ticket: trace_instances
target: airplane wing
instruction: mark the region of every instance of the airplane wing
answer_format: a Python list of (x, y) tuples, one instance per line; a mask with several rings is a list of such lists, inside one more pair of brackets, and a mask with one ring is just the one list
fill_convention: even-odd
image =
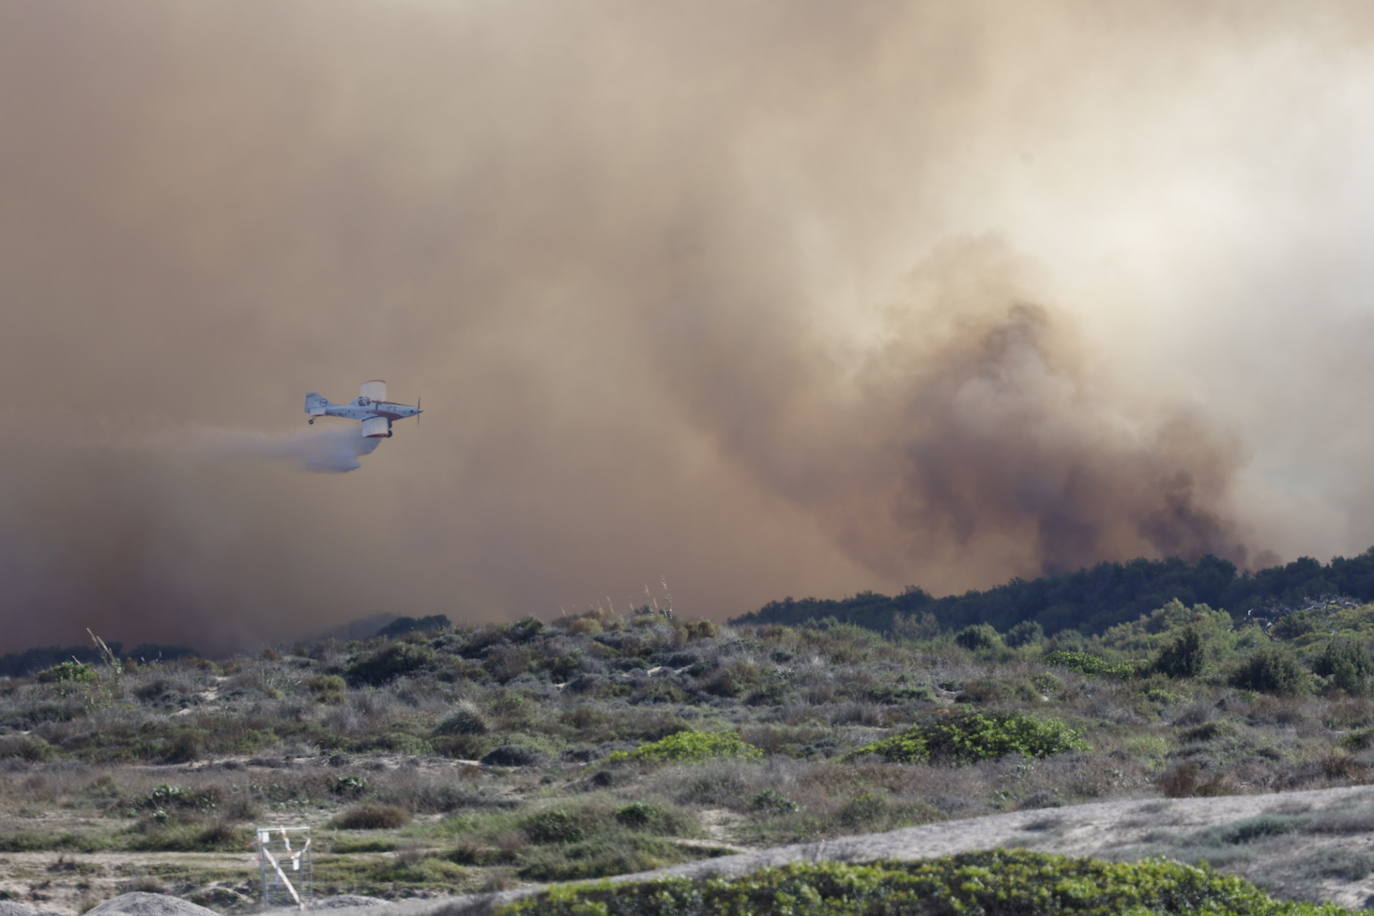
[(386, 401), (386, 382), (382, 379), (374, 379), (363, 382), (360, 388), (360, 395), (373, 401)]

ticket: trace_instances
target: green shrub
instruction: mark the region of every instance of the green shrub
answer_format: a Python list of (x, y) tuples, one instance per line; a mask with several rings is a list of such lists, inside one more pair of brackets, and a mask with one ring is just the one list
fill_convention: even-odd
[(776, 814), (790, 813), (799, 810), (799, 805), (776, 790), (770, 788), (761, 791), (752, 797), (749, 805), (752, 810), (763, 813)]
[(1246, 844), (1261, 839), (1293, 832), (1303, 827), (1307, 820), (1300, 815), (1282, 814), (1266, 814), (1231, 823), (1209, 828), (1200, 835), (1199, 839), (1203, 844), (1220, 846)]
[(483, 756), (491, 750), (491, 741), (480, 736), (472, 735), (447, 735), (434, 737), (430, 743), (434, 752), (442, 756), (465, 760), (477, 760)]
[(1173, 678), (1195, 678), (1202, 672), (1205, 659), (1201, 635), (1195, 627), (1188, 626), (1175, 639), (1160, 650), (1150, 666), (1151, 670)]
[(570, 843), (584, 839), (596, 830), (598, 814), (586, 810), (572, 811), (561, 808), (554, 808), (530, 814), (520, 822), (519, 826), (532, 843), (543, 844)]
[(0, 758), (12, 757), (21, 759), (31, 762), (36, 762), (51, 759), (54, 754), (54, 748), (46, 741), (40, 737), (33, 735), (5, 735), (0, 737)]
[(506, 632), (509, 639), (513, 642), (524, 642), (530, 640), (543, 631), (544, 623), (536, 617), (528, 616), (509, 625)]
[(419, 618), (404, 616), (398, 618), (378, 630), (375, 635), (388, 638), (396, 638), (413, 633), (433, 633), (452, 629), (452, 622), (446, 615), (438, 614)]
[(402, 855), (390, 860), (385, 860), (374, 865), (368, 875), (371, 880), (388, 885), (438, 885), (449, 889), (460, 883), (467, 873), (461, 865), (435, 856)]
[(1051, 666), (1074, 670), (1086, 675), (1095, 676), (1128, 677), (1133, 673), (1133, 666), (1123, 663), (1114, 663), (1093, 654), (1082, 651), (1061, 649), (1049, 652), (1043, 658), (1044, 663)]
[(1023, 620), (1010, 628), (1007, 633), (1005, 639), (1006, 644), (1016, 648), (1035, 645), (1044, 640), (1044, 633), (1042, 625), (1038, 621), (1030, 620)]
[(94, 667), (89, 664), (73, 660), (60, 663), (38, 673), (36, 678), (39, 682), (48, 683), (93, 683), (97, 678), (97, 673)]
[(368, 782), (365, 777), (352, 775), (337, 776), (329, 789), (333, 795), (350, 798), (357, 798), (366, 792), (368, 788)]
[(727, 698), (741, 697), (763, 687), (764, 673), (752, 659), (734, 659), (720, 666), (701, 682), (701, 686), (704, 691), (715, 696)]
[(1025, 679), (1013, 679), (1002, 677), (981, 677), (971, 679), (963, 683), (959, 692), (955, 697), (955, 702), (963, 704), (1002, 705), (1017, 702), (1033, 702), (1040, 699), (1040, 694), (1034, 684)]
[(346, 676), (350, 683), (378, 686), (401, 676), (415, 674), (434, 664), (437, 658), (435, 652), (427, 646), (406, 642), (400, 642), (387, 645), (364, 657), (356, 660), (346, 669)]
[(1374, 657), (1364, 645), (1348, 640), (1334, 640), (1327, 643), (1322, 652), (1313, 662), (1312, 669), (1318, 675), (1329, 679), (1330, 686), (1353, 695), (1364, 695), (1370, 693), (1371, 679), (1374, 675)]
[(188, 763), (198, 760), (203, 756), (205, 749), (205, 737), (200, 731), (193, 729), (185, 729), (177, 732), (164, 747), (161, 756), (161, 761), (168, 764), (181, 763)]
[(865, 865), (826, 862), (787, 865), (737, 877), (672, 878), (643, 882), (557, 887), (500, 907), (499, 916), (759, 916), (875, 916), (900, 913), (906, 916), (951, 916), (970, 913), (991, 916), (1114, 916), (1126, 913), (1208, 913), (1218, 916), (1312, 916), (1347, 912), (1337, 907), (1276, 901), (1242, 878), (1164, 860), (1116, 863), (1015, 850), (992, 850), (914, 862), (882, 861)]
[(458, 704), (457, 708), (434, 729), (435, 735), (476, 735), (485, 734), (489, 729), (488, 724), (476, 706), (469, 702), (464, 701)]
[(685, 623), (683, 627), (683, 633), (687, 641), (715, 638), (719, 632), (718, 626), (710, 620), (692, 620)]
[(1304, 671), (1290, 653), (1276, 647), (1268, 646), (1256, 650), (1230, 677), (1231, 685), (1239, 688), (1284, 695), (1303, 693), (1305, 685)]
[(352, 742), (352, 748), (359, 752), (378, 751), (398, 753), (409, 756), (420, 756), (428, 754), (434, 750), (433, 746), (427, 739), (402, 731), (391, 730), (376, 734), (366, 735)]
[(140, 833), (128, 842), (128, 848), (135, 851), (200, 852), (223, 851), (240, 851), (249, 845), (251, 836), (249, 830), (220, 821), (208, 824), (201, 822), (178, 823), (174, 824), (142, 823)]
[(1341, 738), (1338, 743), (1340, 747), (1353, 751), (1361, 751), (1374, 747), (1374, 728), (1367, 728), (1357, 730)]
[(1074, 730), (1058, 719), (1036, 717), (1019, 712), (970, 711), (933, 717), (898, 734), (871, 743), (849, 753), (849, 759), (873, 753), (891, 762), (927, 762), (965, 764), (1012, 754), (1041, 758), (1064, 752), (1089, 749), (1087, 745)]
[(59, 834), (29, 833), (22, 831), (0, 832), (0, 852), (41, 852), (64, 851), (95, 852), (109, 848), (108, 838), (67, 832)]
[(906, 705), (932, 702), (936, 696), (933, 689), (926, 685), (915, 686), (901, 683), (876, 683), (863, 689), (862, 698), (883, 705)]
[(1317, 849), (1299, 858), (1297, 862), (1300, 868), (1325, 878), (1330, 878), (1348, 882), (1360, 881), (1374, 870), (1374, 857), (1366, 850), (1337, 847)]
[(318, 702), (336, 702), (341, 699), (347, 685), (344, 679), (337, 675), (330, 674), (313, 676), (306, 681), (306, 686)]
[(1237, 728), (1232, 722), (1225, 720), (1221, 721), (1209, 721), (1183, 731), (1178, 736), (1181, 743), (1203, 743), (1223, 738), (1231, 738), (1237, 734)]
[(610, 838), (595, 838), (563, 846), (534, 846), (523, 855), (516, 873), (523, 879), (542, 882), (574, 881), (649, 870), (681, 862), (684, 857), (683, 851), (669, 841), (639, 836), (630, 840)]
[(201, 790), (193, 790), (181, 785), (169, 784), (160, 784), (150, 790), (140, 803), (140, 807), (151, 810), (179, 809), (206, 812), (215, 810), (222, 803), (222, 792), (217, 786)]
[(987, 624), (973, 624), (959, 631), (954, 637), (955, 643), (961, 647), (970, 651), (980, 651), (997, 649), (1003, 647), (1003, 641), (999, 633), (991, 626)]
[(727, 757), (754, 758), (761, 757), (763, 753), (760, 749), (743, 741), (738, 735), (732, 732), (701, 732), (686, 729), (656, 741), (642, 745), (632, 751), (617, 751), (608, 757), (608, 762), (637, 761), (660, 763), (683, 762), (694, 762)]
[(615, 820), (622, 825), (633, 828), (644, 828), (665, 819), (667, 813), (659, 806), (643, 802), (635, 802), (624, 806), (615, 812)]
[(1287, 614), (1275, 621), (1270, 631), (1274, 638), (1286, 640), (1292, 640), (1312, 632), (1319, 625), (1321, 616), (1314, 608)]
[(395, 829), (403, 826), (410, 821), (410, 813), (404, 809), (394, 805), (380, 804), (365, 804), (355, 806), (343, 812), (334, 819), (333, 826), (347, 830)]
[(1143, 698), (1151, 703), (1161, 706), (1171, 706), (1182, 702), (1185, 698), (1184, 696), (1162, 688), (1151, 688), (1144, 691)]
[(1064, 687), (1063, 681), (1054, 674), (1047, 672), (1041, 672), (1031, 676), (1030, 683), (1032, 688), (1047, 698), (1059, 693)]
[(887, 800), (882, 794), (874, 792), (865, 792), (850, 799), (835, 813), (835, 820), (845, 827), (852, 828), (876, 824), (887, 807)]
[(544, 762), (545, 756), (538, 749), (526, 746), (513, 744), (500, 745), (479, 758), (481, 763), (488, 766), (521, 767), (536, 766)]
[(341, 838), (334, 841), (331, 851), (339, 854), (362, 853), (391, 852), (395, 851), (397, 847), (395, 841), (387, 839), (365, 838), (352, 839), (348, 838)]

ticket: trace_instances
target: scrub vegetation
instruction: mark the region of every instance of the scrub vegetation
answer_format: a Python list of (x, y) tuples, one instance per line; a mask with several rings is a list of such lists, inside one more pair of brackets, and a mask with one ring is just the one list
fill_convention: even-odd
[[(93, 854), (203, 853), (207, 864), (199, 871), (183, 862), (154, 882), (171, 893), (214, 893), (220, 911), (250, 907), (253, 878), (242, 857), (254, 825), (305, 823), (316, 829), (317, 892), (400, 896), (446, 894), (612, 876), (744, 850), (989, 814), (1120, 798), (1188, 797), (1374, 783), (1374, 607), (1349, 598), (1302, 599), (1247, 616), (1174, 599), (1093, 632), (1018, 621), (1001, 628), (917, 612), (875, 629), (826, 617), (724, 626), (653, 607), (466, 628), (432, 617), (365, 640), (308, 643), (235, 658), (68, 656), (0, 682), (0, 854), (44, 853), (68, 863)], [(1374, 863), (1358, 852), (1286, 873), (1281, 887), (1247, 871), (1264, 845), (1344, 829), (1297, 816), (1220, 833), (1161, 836), (1131, 852), (1213, 864), (1254, 878), (1269, 892), (1306, 900), (1324, 877), (1369, 874)], [(32, 866), (15, 859), (0, 894), (37, 902), (61, 889), (130, 889), (131, 879), (112, 869)], [(764, 882), (870, 881), (880, 871), (759, 877)]]
[(899, 913), (909, 916), (956, 916), (973, 912), (1014, 916), (1112, 916), (1157, 913), (1206, 913), (1215, 916), (1333, 916), (1349, 912), (1336, 907), (1276, 901), (1242, 879), (1167, 861), (1115, 863), (1017, 851), (994, 850), (916, 862), (878, 862), (861, 865), (834, 863), (806, 864), (767, 869), (739, 878), (715, 878), (697, 882), (680, 879), (552, 890), (499, 909), (497, 916), (584, 916), (601, 913), (622, 916), (754, 916), (785, 913), (789, 916), (876, 916)]

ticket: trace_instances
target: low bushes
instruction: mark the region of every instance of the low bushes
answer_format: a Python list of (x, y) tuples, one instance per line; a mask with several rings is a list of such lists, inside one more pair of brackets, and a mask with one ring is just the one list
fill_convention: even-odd
[(444, 822), (442, 832), (462, 838), (460, 844), (447, 855), (449, 861), (468, 866), (510, 866), (519, 877), (542, 882), (594, 878), (677, 863), (708, 853), (676, 842), (679, 837), (700, 835), (700, 826), (690, 814), (674, 806), (637, 802), (618, 805), (607, 797), (594, 797), (578, 802), (568, 801), (526, 813), (496, 812), (460, 815)]
[(434, 728), (434, 734), (443, 736), (462, 735), (476, 735), (485, 734), (489, 729), (489, 725), (475, 705), (469, 702), (461, 702), (454, 711)]
[(97, 678), (96, 670), (92, 665), (74, 660), (62, 662), (38, 673), (36, 679), (42, 683), (93, 683)]
[(378, 686), (401, 676), (416, 674), (436, 663), (437, 657), (435, 652), (427, 646), (406, 642), (395, 642), (387, 645), (351, 663), (345, 673), (349, 684)]
[(383, 804), (365, 804), (352, 807), (342, 813), (334, 820), (333, 825), (339, 829), (352, 830), (395, 829), (403, 826), (410, 821), (410, 813), (399, 806)]
[(988, 651), (1003, 648), (1003, 639), (996, 629), (986, 624), (975, 624), (964, 628), (955, 634), (954, 639), (955, 643), (961, 647), (970, 651)]
[(199, 852), (224, 851), (240, 851), (251, 844), (251, 832), (247, 829), (223, 821), (175, 823), (160, 823), (151, 818), (135, 825), (135, 833), (128, 841), (127, 848), (134, 851)]
[(1263, 647), (1256, 651), (1234, 671), (1230, 679), (1231, 685), (1240, 688), (1285, 695), (1293, 695), (1305, 692), (1307, 684), (1307, 674), (1294, 658), (1285, 650), (1275, 647)]
[(658, 763), (671, 762), (693, 762), (719, 758), (761, 758), (763, 751), (745, 742), (734, 732), (703, 732), (684, 730), (630, 751), (615, 752), (608, 758), (608, 762), (633, 761)]
[(1366, 695), (1370, 693), (1371, 681), (1374, 677), (1374, 657), (1364, 645), (1350, 640), (1333, 640), (1328, 642), (1321, 653), (1314, 661), (1312, 667), (1314, 673), (1328, 679), (1330, 686), (1354, 695)]
[(612, 913), (624, 916), (859, 916), (900, 913), (912, 916), (949, 916), (978, 913), (1005, 916), (1052, 916), (1058, 914), (1109, 916), (1125, 913), (1167, 913), (1202, 912), (1223, 916), (1313, 916), (1347, 912), (1337, 907), (1275, 901), (1244, 879), (1162, 860), (1116, 863), (1021, 851), (992, 850), (918, 862), (879, 862), (868, 865), (829, 863), (794, 864), (736, 877), (699, 880), (672, 878), (659, 881), (556, 888), (501, 907), (498, 916), (582, 916)]
[(1069, 669), (1090, 676), (1129, 677), (1134, 673), (1134, 667), (1128, 664), (1111, 662), (1101, 657), (1087, 652), (1074, 650), (1055, 650), (1046, 654), (1043, 659), (1044, 663), (1051, 666)]
[(574, 811), (558, 808), (554, 808), (534, 813), (525, 817), (518, 825), (532, 843), (540, 844), (557, 843), (568, 843), (582, 840), (596, 829), (596, 822), (603, 819), (598, 813), (588, 810)]
[(1196, 627), (1190, 626), (1184, 628), (1176, 637), (1159, 651), (1151, 665), (1152, 670), (1172, 678), (1190, 678), (1200, 676), (1205, 663), (1205, 654), (1201, 635)]
[(0, 735), (0, 759), (8, 757), (17, 758), (30, 762), (35, 762), (49, 760), (54, 756), (54, 750), (51, 745), (40, 737), (28, 735)]
[(900, 733), (871, 743), (851, 752), (849, 759), (871, 753), (891, 762), (965, 764), (1012, 754), (1041, 758), (1068, 751), (1087, 750), (1088, 746), (1075, 731), (1058, 719), (1034, 717), (1020, 712), (959, 712), (932, 718)]

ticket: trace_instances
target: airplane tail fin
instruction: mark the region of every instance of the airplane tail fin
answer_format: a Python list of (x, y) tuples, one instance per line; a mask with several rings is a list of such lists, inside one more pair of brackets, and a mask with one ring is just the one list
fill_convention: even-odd
[(324, 415), (325, 409), (329, 403), (328, 399), (317, 393), (311, 392), (306, 395), (304, 409), (307, 414), (314, 416)]

